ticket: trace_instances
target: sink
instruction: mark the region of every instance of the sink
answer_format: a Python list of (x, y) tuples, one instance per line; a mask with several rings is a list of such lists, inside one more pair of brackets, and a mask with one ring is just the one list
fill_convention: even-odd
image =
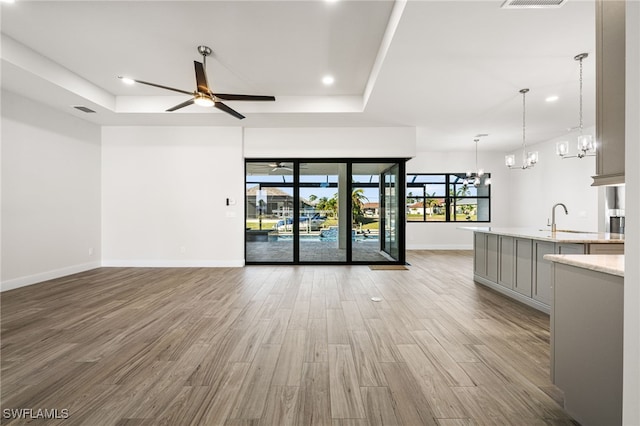
[[(568, 230), (558, 229), (557, 228), (556, 233), (561, 232), (566, 233), (570, 233), (589, 234), (596, 234), (599, 232), (586, 231), (572, 230)], [(552, 231), (548, 228), (546, 229), (540, 229), (540, 231), (546, 231), (550, 232)]]

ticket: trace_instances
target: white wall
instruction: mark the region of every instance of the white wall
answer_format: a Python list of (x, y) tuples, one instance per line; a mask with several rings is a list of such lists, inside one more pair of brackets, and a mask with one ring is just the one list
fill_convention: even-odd
[(625, 148), (626, 216), (624, 314), (623, 425), (640, 425), (640, 354), (640, 284), (640, 214), (640, 171), (638, 166), (640, 162), (640, 109), (640, 2), (630, 0), (626, 5), (626, 141)]
[[(102, 127), (102, 217), (103, 265), (108, 266), (242, 266), (244, 262), (244, 163), (242, 153), (242, 129), (218, 127)], [(227, 197), (235, 200), (236, 205), (226, 206)]]
[[(478, 166), (484, 169), (486, 173), (491, 173), (492, 182), (491, 189), (491, 223), (407, 223), (407, 249), (411, 250), (424, 249), (471, 249), (473, 244), (473, 235), (471, 231), (462, 230), (458, 228), (465, 226), (505, 226), (508, 222), (508, 201), (507, 197), (508, 185), (507, 176), (508, 172), (503, 165), (503, 158), (501, 153), (478, 151)], [(416, 157), (407, 162), (407, 173), (431, 173), (464, 172), (475, 169), (475, 151), (455, 152), (432, 151), (428, 152), (418, 152)]]
[[(598, 206), (599, 188), (590, 186), (593, 181), (591, 176), (595, 174), (595, 157), (588, 157), (581, 159), (562, 159), (555, 154), (556, 141), (569, 140), (571, 152), (575, 153), (577, 133), (573, 133), (550, 141), (530, 146), (527, 150), (539, 152), (539, 162), (530, 170), (513, 169), (508, 171), (509, 190), (506, 195), (509, 201), (509, 227), (533, 227), (544, 228), (551, 217), (551, 209), (553, 205), (560, 202), (566, 204), (569, 214), (565, 215), (561, 207), (557, 208), (556, 219), (558, 229), (568, 229), (590, 231), (599, 231)], [(516, 155), (516, 164), (521, 164), (521, 150), (511, 152)], [(594, 128), (587, 128), (584, 133), (593, 132)]]
[(2, 91), (2, 291), (94, 268), (100, 266), (100, 127), (9, 92)]
[(376, 127), (372, 128), (245, 128), (244, 142), (245, 140), (244, 154), (246, 158), (380, 158), (384, 157), (409, 158), (415, 156), (416, 137), (415, 128), (403, 127)]

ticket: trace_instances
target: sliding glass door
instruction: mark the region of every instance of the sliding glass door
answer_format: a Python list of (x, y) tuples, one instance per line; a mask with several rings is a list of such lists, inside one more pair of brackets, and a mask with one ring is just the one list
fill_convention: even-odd
[(299, 167), (299, 229), (298, 236), (299, 262), (347, 262), (347, 241), (349, 229), (346, 210), (348, 198), (346, 194), (348, 178), (347, 171), (347, 164), (343, 162), (321, 162), (316, 163), (302, 162)]
[(294, 187), (293, 162), (268, 161), (264, 162), (246, 162), (245, 197), (245, 258), (247, 262), (292, 263), (294, 259), (293, 237)]
[(382, 251), (392, 258), (397, 259), (400, 254), (400, 247), (399, 238), (401, 230), (400, 227), (405, 223), (404, 216), (400, 214), (399, 194), (405, 190), (403, 188), (399, 189), (400, 175), (400, 166), (394, 165), (382, 173), (382, 181), (383, 181), (381, 197), (383, 203), (382, 214), (384, 218), (382, 230), (381, 247)]
[(283, 263), (300, 264), (404, 263), (404, 189), (404, 160), (389, 159), (379, 162), (356, 160), (277, 159), (273, 160), (246, 160), (246, 224), (245, 241), (246, 263)]
[(359, 163), (353, 164), (352, 172), (352, 213), (354, 232), (352, 248), (352, 260), (358, 262), (393, 262), (399, 259), (398, 252), (392, 257), (385, 249), (385, 239), (388, 234), (385, 230), (386, 215), (390, 213), (390, 209), (386, 208), (387, 203), (392, 204), (395, 209), (399, 205), (396, 201), (392, 203), (387, 199), (385, 186), (387, 171), (397, 164), (392, 162), (384, 162), (380, 163)]

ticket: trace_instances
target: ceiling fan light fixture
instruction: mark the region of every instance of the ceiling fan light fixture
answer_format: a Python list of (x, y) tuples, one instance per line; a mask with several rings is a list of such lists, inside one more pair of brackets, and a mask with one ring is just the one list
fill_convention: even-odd
[(215, 93), (211, 90), (207, 81), (206, 70), (206, 57), (212, 54), (212, 50), (208, 46), (200, 45), (197, 49), (199, 53), (203, 56), (203, 62), (193, 61), (196, 80), (196, 91), (188, 91), (163, 85), (141, 80), (136, 80), (120, 76), (118, 78), (129, 84), (138, 83), (183, 94), (191, 97), (189, 99), (179, 104), (167, 109), (166, 112), (173, 112), (194, 104), (205, 107), (215, 107), (233, 116), (238, 119), (243, 119), (246, 117), (222, 102), (222, 100), (245, 101), (275, 101), (275, 96), (235, 94), (221, 94)]
[(135, 80), (132, 79), (128, 77), (124, 77), (122, 76), (120, 77), (119, 77), (124, 84), (131, 85), (135, 84)]
[(209, 107), (213, 106), (215, 102), (209, 97), (203, 94), (197, 94), (194, 99), (194, 103), (199, 106), (205, 107)]

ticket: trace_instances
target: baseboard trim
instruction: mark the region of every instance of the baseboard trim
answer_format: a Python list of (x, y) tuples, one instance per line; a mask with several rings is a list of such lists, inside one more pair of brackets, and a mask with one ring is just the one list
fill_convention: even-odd
[(474, 274), (473, 278), (475, 282), (481, 284), (520, 302), (540, 311), (550, 315), (550, 306), (529, 297), (523, 295), (515, 291), (502, 286), (491, 281), (483, 277)]
[(102, 267), (155, 267), (160, 268), (187, 267), (244, 267), (245, 263), (244, 259), (238, 260), (226, 260), (222, 261), (214, 260), (151, 260), (147, 259), (131, 260), (108, 259), (102, 261)]
[(6, 291), (39, 283), (45, 281), (59, 278), (77, 273), (83, 272), (101, 267), (100, 261), (96, 261), (57, 269), (17, 278), (16, 278), (0, 282), (0, 292)]

